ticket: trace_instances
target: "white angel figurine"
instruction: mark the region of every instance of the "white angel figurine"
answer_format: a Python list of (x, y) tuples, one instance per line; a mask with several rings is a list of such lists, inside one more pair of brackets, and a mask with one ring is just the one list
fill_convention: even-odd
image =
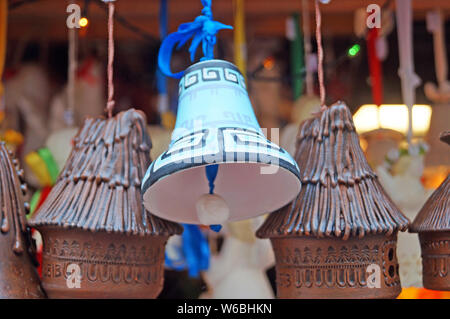
[(204, 273), (204, 277), (210, 289), (209, 293), (203, 296), (203, 298), (226, 299), (232, 298), (239, 299), (270, 299), (274, 298), (274, 294), (266, 274), (266, 270), (274, 264), (274, 257), (270, 242), (271, 241), (258, 239), (254, 235), (255, 231), (263, 219), (259, 218), (254, 219), (228, 223), (227, 228), (227, 235), (224, 240), (223, 245), (219, 254), (211, 257), (210, 266), (209, 270)]
[[(432, 190), (426, 190), (423, 186), (420, 180), (424, 169), (424, 155), (428, 148), (425, 143), (411, 145), (407, 148), (394, 149), (388, 152), (385, 163), (376, 169), (380, 182), (393, 201), (410, 220), (414, 220), (416, 215), (432, 192)], [(402, 286), (407, 287), (422, 287), (422, 271), (420, 247), (417, 234), (405, 233), (399, 233), (398, 240), (397, 256), (400, 265), (399, 269)]]

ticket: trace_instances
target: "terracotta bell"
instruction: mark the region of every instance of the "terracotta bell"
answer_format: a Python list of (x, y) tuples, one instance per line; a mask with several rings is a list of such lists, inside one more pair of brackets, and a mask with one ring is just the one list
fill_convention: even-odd
[[(442, 184), (437, 188), (426, 202), (416, 217), (410, 228), (410, 232), (418, 233), (421, 246), (423, 273), (423, 284), (425, 288), (436, 290), (450, 290), (450, 173)], [(450, 132), (446, 132), (441, 135), (441, 140), (450, 144)]]
[(74, 139), (72, 151), (56, 183), (46, 200), (31, 220), (31, 225), (39, 230), (43, 238), (43, 252), (42, 279), (44, 288), (50, 298), (156, 298), (163, 287), (163, 269), (165, 245), (170, 235), (182, 233), (181, 225), (163, 220), (150, 214), (143, 206), (140, 191), (141, 181), (150, 162), (151, 141), (147, 133), (145, 116), (142, 112), (131, 109), (110, 119), (96, 118), (88, 118)]
[(299, 129), (295, 159), (300, 167), (302, 186), (300, 193), (289, 205), (271, 214), (257, 232), (259, 238), (270, 238), (276, 256), (277, 298), (395, 298), (401, 290), (396, 253), (397, 232), (406, 230), (408, 222), (382, 188), (364, 156), (349, 109), (344, 103), (339, 102), (324, 110), (321, 114), (303, 122)]
[(1, 219), (0, 246), (0, 298), (5, 299), (15, 298), (22, 299), (31, 299), (45, 298), (45, 295), (40, 285), (40, 281), (36, 268), (37, 263), (34, 258), (34, 244), (31, 238), (30, 228), (27, 225), (25, 213), (25, 204), (23, 196), (26, 189), (26, 185), (22, 183), (21, 176), (23, 176), (23, 171), (19, 169), (17, 159), (12, 158), (12, 154), (6, 149), (5, 145), (2, 141), (0, 144), (0, 215)]

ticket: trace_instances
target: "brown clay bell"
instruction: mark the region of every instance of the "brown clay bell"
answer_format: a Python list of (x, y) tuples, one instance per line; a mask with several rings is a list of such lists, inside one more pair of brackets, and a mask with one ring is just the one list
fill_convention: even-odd
[(150, 163), (149, 153), (151, 146), (150, 138), (147, 134), (145, 116), (142, 112), (131, 109), (110, 119), (96, 118), (88, 118), (74, 139), (74, 147), (55, 185), (46, 200), (31, 220), (31, 224), (39, 230), (43, 238), (43, 262), (42, 271), (44, 287), (50, 298), (156, 298), (162, 289), (164, 270), (163, 266), (165, 245), (170, 235), (181, 233), (182, 228), (177, 224), (163, 220), (152, 215), (143, 207), (140, 188), (145, 169)]
[(34, 248), (30, 233), (30, 229), (27, 227), (23, 194), (26, 189), (18, 174), (19, 169), (17, 160), (12, 158), (3, 141), (0, 145), (0, 216), (1, 220), (0, 245), (0, 298), (8, 298), (29, 299), (45, 298), (45, 294), (41, 288), (34, 258)]
[[(423, 278), (423, 284), (425, 288), (436, 290), (450, 290), (450, 176), (449, 174), (442, 184), (437, 188), (426, 202), (416, 217), (410, 228), (410, 232), (419, 233), (422, 254)], [(450, 144), (450, 132), (446, 131), (441, 136), (441, 140)]]
[(295, 158), (299, 166), (302, 185), (299, 195), (287, 206), (271, 214), (257, 232), (258, 237), (271, 239), (276, 259), (277, 285), (277, 298), (395, 298), (401, 290), (396, 253), (397, 232), (406, 230), (408, 222), (382, 188), (375, 174), (368, 164), (361, 149), (350, 111), (345, 104), (338, 102), (325, 110), (319, 115), (304, 122), (299, 129), (297, 146)]

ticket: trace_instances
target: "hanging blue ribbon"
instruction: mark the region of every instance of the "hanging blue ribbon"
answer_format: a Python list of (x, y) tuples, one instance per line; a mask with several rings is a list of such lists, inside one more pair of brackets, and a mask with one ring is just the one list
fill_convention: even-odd
[[(207, 178), (209, 183), (209, 194), (214, 194), (214, 189), (215, 187), (214, 182), (216, 178), (218, 171), (219, 165), (217, 164), (213, 164), (205, 167), (206, 173)], [(222, 227), (222, 225), (210, 225), (210, 229), (216, 232), (220, 231)]]
[(193, 22), (184, 23), (179, 26), (178, 31), (167, 36), (162, 43), (159, 51), (158, 60), (158, 64), (161, 71), (166, 75), (178, 79), (183, 76), (184, 71), (172, 73), (170, 67), (170, 62), (174, 46), (178, 51), (191, 38), (193, 39), (189, 48), (191, 62), (194, 61), (197, 48), (202, 42), (202, 48), (204, 56), (201, 60), (208, 60), (214, 58), (213, 54), (214, 46), (216, 43), (216, 33), (222, 29), (232, 29), (232, 27), (213, 20), (213, 17), (211, 7), (211, 0), (201, 0), (203, 6), (202, 15), (198, 16)]
[[(190, 277), (198, 277), (200, 272), (203, 271), (208, 270), (210, 259), (210, 252), (208, 240), (204, 233), (202, 231), (197, 225), (183, 224), (184, 231), (182, 235), (182, 241), (181, 246), (171, 247), (166, 248), (165, 261), (166, 267), (179, 271), (182, 270), (187, 269)], [(172, 250), (172, 257), (168, 257), (167, 250), (168, 248)]]
[(208, 179), (209, 185), (209, 194), (213, 194), (214, 192), (214, 186), (215, 188), (214, 182), (218, 172), (218, 164), (214, 164), (206, 166), (206, 174)]

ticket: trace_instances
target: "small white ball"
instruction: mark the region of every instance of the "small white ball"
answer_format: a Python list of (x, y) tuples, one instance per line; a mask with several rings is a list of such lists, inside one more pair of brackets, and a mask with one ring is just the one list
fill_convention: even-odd
[(206, 225), (220, 225), (224, 223), (228, 220), (230, 213), (229, 208), (224, 199), (220, 196), (216, 194), (204, 194), (200, 196), (196, 203), (197, 215), (201, 224)]

